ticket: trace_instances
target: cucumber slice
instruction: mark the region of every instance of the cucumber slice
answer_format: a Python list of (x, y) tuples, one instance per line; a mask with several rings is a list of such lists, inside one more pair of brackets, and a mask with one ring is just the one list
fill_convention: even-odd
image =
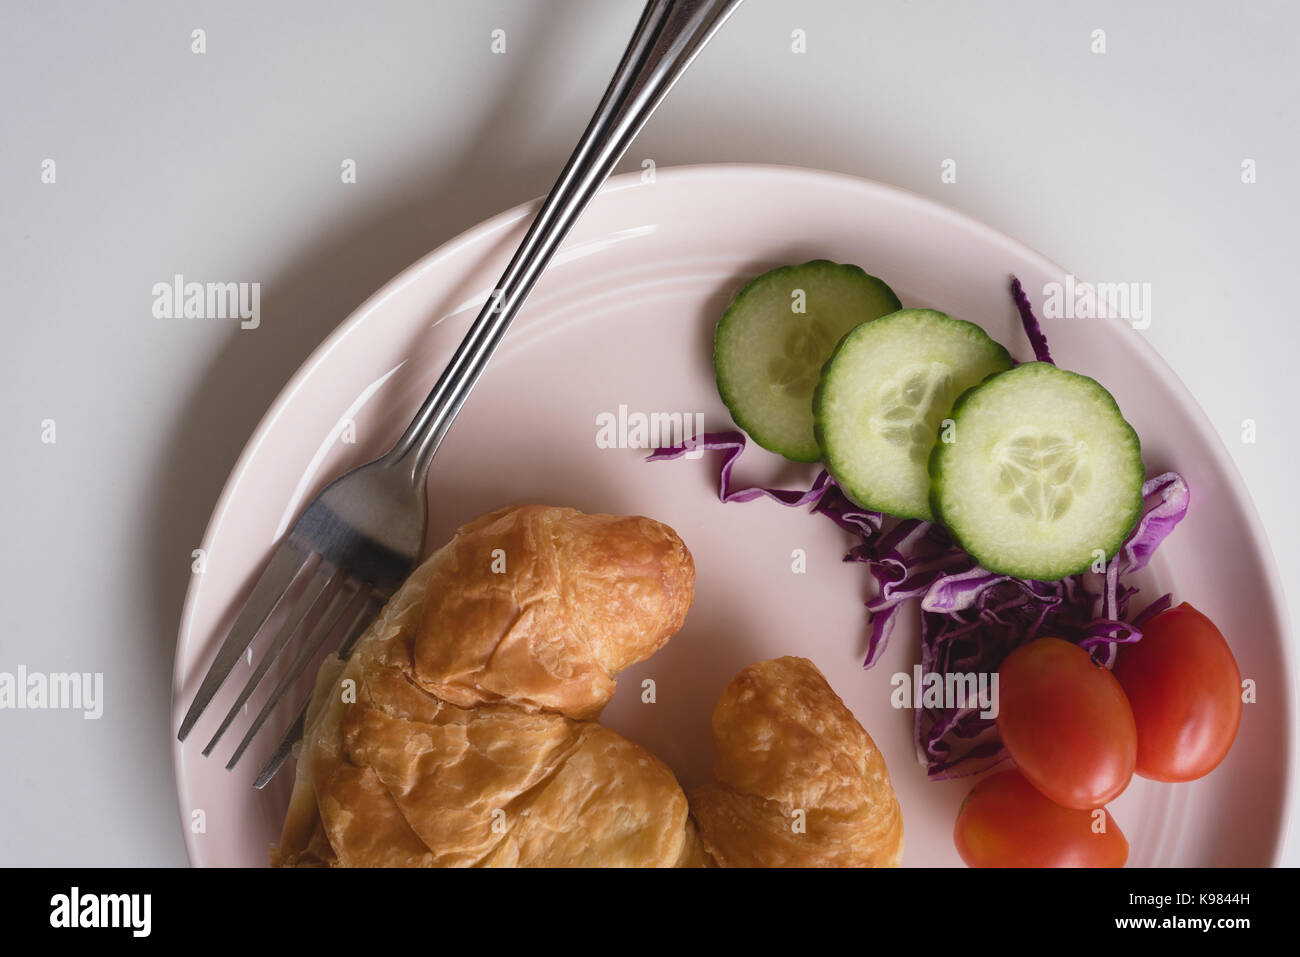
[(1113, 558), (1141, 515), (1144, 474), (1138, 436), (1122, 415), (1113, 397), (1093, 379), (1041, 362), (1030, 362), (1000, 374), (962, 395), (953, 411), (954, 441), (936, 445), (930, 463), (934, 511), (964, 549), (989, 570), (1022, 578), (1052, 581), (1086, 570), (1102, 555)]
[(862, 506), (900, 517), (931, 519), (928, 461), (942, 425), (958, 395), (988, 376), (1011, 367), (1010, 354), (976, 325), (932, 310), (908, 308), (860, 326), (845, 336), (824, 368), (814, 399), (816, 434), (825, 454), (826, 466), (843, 490)]
[(748, 283), (728, 306), (715, 331), (714, 366), (719, 391), (735, 422), (761, 446), (799, 462), (815, 462), (823, 456), (814, 434), (811, 399), (822, 366), (844, 334), (862, 323), (899, 309), (899, 300), (884, 282), (851, 265), (817, 260), (771, 270)]

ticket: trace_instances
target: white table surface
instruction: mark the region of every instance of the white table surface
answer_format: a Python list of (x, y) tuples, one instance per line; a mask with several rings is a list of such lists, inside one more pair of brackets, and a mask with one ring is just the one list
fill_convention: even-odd
[[(0, 11), (0, 265), (3, 295), (0, 598), (0, 670), (105, 672), (105, 715), (95, 722), (68, 711), (0, 711), (0, 864), (185, 864), (173, 785), (169, 717), (172, 651), (191, 560), (230, 467), (265, 408), (311, 349), (374, 289), (420, 255), (489, 215), (546, 191), (597, 101), (641, 9), (638, 0), (418, 0), (82, 4), (25, 0)], [(1268, 526), (1291, 608), (1300, 607), (1295, 390), (1300, 321), (1289, 296), (1300, 257), (1297, 103), (1300, 6), (1292, 2), (938, 2), (934, 0), (747, 0), (670, 96), (619, 168), (738, 160), (828, 168), (903, 186), (961, 209), (1041, 251), (1085, 279), (1151, 283), (1154, 320), (1146, 334), (1195, 394), (1234, 457)], [(153, 318), (151, 286), (174, 275), (262, 282), (262, 327)], [(357, 184), (341, 184), (340, 163), (356, 160)], [(956, 160), (957, 183), (940, 182), (943, 160)], [(1242, 160), (1256, 160), (1257, 183), (1242, 183)], [(1106, 31), (1106, 53), (1090, 53), (1094, 29)], [(40, 441), (44, 419), (55, 419), (57, 443)], [(206, 30), (206, 54), (191, 52), (194, 29)], [(491, 32), (505, 30), (506, 53), (491, 53)], [(41, 183), (43, 160), (55, 159), (56, 183)], [(793, 30), (805, 31), (806, 53), (791, 52)], [(1257, 441), (1242, 442), (1242, 420), (1256, 422)], [(1284, 860), (1300, 863), (1300, 844), (1293, 833)]]

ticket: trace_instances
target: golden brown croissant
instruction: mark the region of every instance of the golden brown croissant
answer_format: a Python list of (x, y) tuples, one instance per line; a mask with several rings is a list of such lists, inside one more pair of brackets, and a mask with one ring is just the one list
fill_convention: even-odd
[(883, 758), (867, 733), (810, 661), (795, 656), (759, 662), (742, 670), (725, 689), (712, 715), (716, 782), (700, 788), (690, 799), (704, 848), (720, 866), (798, 867), (811, 866), (897, 866), (902, 852), (902, 817)]
[(689, 551), (671, 529), (645, 518), (586, 515), (570, 509), (528, 506), (501, 509), (466, 525), (410, 577), (363, 636), (349, 661), (327, 660), (318, 676), (281, 843), (271, 854), (274, 865), (411, 866), (668, 866), (703, 862), (685, 798), (670, 770), (648, 751), (591, 721), (613, 694), (617, 671), (652, 654), (679, 628), (692, 601), (694, 569)]
[(436, 554), (414, 653), (418, 683), (444, 700), (463, 707), (504, 700), (580, 718), (595, 718), (614, 693), (613, 674), (652, 655), (680, 628), (693, 599), (694, 566), (684, 543), (670, 528), (648, 518), (582, 514), (574, 510), (534, 507), (496, 511), (464, 526), (450, 545)]

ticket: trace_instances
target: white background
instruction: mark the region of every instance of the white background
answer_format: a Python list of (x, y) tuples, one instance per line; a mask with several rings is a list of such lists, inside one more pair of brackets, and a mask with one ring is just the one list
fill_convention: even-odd
[[(265, 408), (309, 351), (373, 290), (420, 255), (487, 216), (546, 191), (588, 118), (638, 16), (640, 2), (608, 0), (71, 4), (6, 0), (0, 18), (0, 274), (3, 293), (0, 598), (0, 670), (104, 671), (107, 705), (99, 722), (65, 712), (0, 711), (0, 864), (184, 864), (170, 757), (169, 697), (173, 646), (191, 558), (228, 471)], [(1279, 2), (937, 2), (933, 0), (747, 0), (652, 119), (620, 168), (720, 161), (783, 163), (843, 171), (906, 187), (948, 203), (1026, 242), (1086, 280), (1151, 282), (1154, 320), (1146, 334), (1196, 395), (1235, 459), (1269, 528), (1291, 608), (1300, 607), (1295, 408), (1300, 321), (1289, 293), (1300, 261), (1297, 105), (1300, 5)], [(153, 319), (151, 286), (178, 273), (197, 279), (262, 282), (262, 328), (241, 333), (234, 323)], [(57, 444), (41, 444), (41, 420), (57, 420)], [(357, 161), (358, 183), (339, 182), (344, 158)], [(207, 54), (191, 53), (192, 29), (206, 29)], [(1241, 162), (1257, 160), (1258, 183), (1242, 184)], [(489, 52), (493, 29), (506, 30), (507, 53)], [(56, 160), (57, 183), (41, 184), (43, 159)], [(1106, 30), (1105, 55), (1090, 53), (1093, 29)], [(957, 161), (957, 183), (940, 182), (943, 160)], [(792, 30), (806, 31), (807, 53), (791, 53)], [(1257, 442), (1242, 442), (1242, 420), (1256, 421)], [(1300, 862), (1294, 834), (1285, 859)]]

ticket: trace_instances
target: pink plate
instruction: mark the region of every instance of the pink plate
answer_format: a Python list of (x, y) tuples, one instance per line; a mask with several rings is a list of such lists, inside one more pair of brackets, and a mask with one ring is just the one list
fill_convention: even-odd
[[(701, 413), (709, 431), (732, 427), (712, 382), (711, 337), (719, 313), (742, 282), (772, 265), (822, 258), (860, 264), (889, 283), (907, 306), (930, 306), (979, 323), (1021, 359), (1030, 357), (1007, 290), (1009, 274), (1019, 275), (1033, 300), (1065, 271), (1010, 238), (920, 196), (847, 176), (774, 166), (702, 166), (661, 170), (653, 183), (634, 173), (610, 180), (536, 290), (440, 451), (430, 477), (430, 548), (474, 516), (509, 503), (542, 502), (601, 512), (646, 514), (674, 526), (692, 549), (698, 569), (696, 601), (684, 628), (658, 655), (625, 673), (603, 720), (664, 758), (688, 789), (705, 780), (711, 765), (709, 718), (718, 695), (737, 669), (760, 659), (793, 653), (812, 658), (883, 750), (904, 812), (907, 866), (958, 865), (951, 829), (969, 781), (928, 782), (913, 753), (910, 712), (890, 707), (890, 676), (910, 669), (917, 656), (916, 618), (908, 619), (875, 669), (862, 671), (868, 579), (862, 567), (841, 563), (847, 536), (825, 519), (769, 502), (723, 505), (715, 499), (716, 459), (646, 464), (642, 449), (599, 447), (597, 421), (600, 414)], [(1278, 578), (1260, 522), (1228, 455), (1196, 402), (1138, 332), (1118, 320), (1048, 320), (1045, 329), (1057, 360), (1108, 385), (1142, 438), (1149, 473), (1178, 468), (1193, 488), (1192, 512), (1163, 547), (1143, 588), (1146, 599), (1167, 589), (1216, 620), (1258, 691), (1225, 764), (1195, 784), (1165, 785), (1138, 779), (1110, 808), (1132, 845), (1132, 865), (1268, 865), (1280, 851), (1290, 774), (1293, 669)], [(190, 586), (180, 631), (174, 676), (173, 730), (272, 544), (306, 501), (340, 471), (378, 455), (397, 437), (492, 288), (535, 208), (530, 204), (499, 215), (424, 257), (381, 289), (323, 343), (286, 386), (249, 441), (220, 498), (205, 536), (206, 570)], [(237, 734), (206, 759), (199, 752), (250, 670), (245, 662), (174, 759), (190, 861), (203, 865), (264, 865), (287, 802), (290, 768), (259, 794), (249, 784), (277, 734), (267, 732), (233, 773), (223, 767)], [(737, 473), (740, 481), (799, 485), (815, 474), (751, 445)], [(641, 704), (640, 682), (655, 678), (658, 703)], [(806, 552), (807, 573), (792, 572), (793, 550)]]

